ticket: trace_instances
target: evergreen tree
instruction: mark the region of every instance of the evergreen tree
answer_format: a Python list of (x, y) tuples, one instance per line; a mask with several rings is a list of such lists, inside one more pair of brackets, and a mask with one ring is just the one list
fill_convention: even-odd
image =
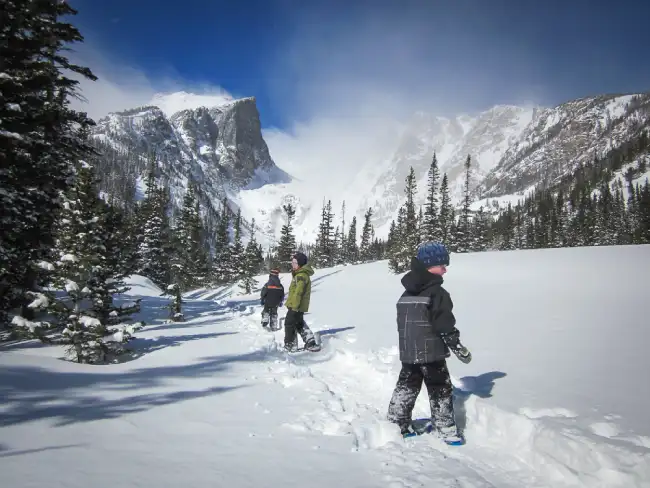
[(440, 240), (451, 248), (451, 227), (454, 220), (453, 215), (453, 210), (449, 193), (447, 173), (444, 173), (440, 189), (441, 201), (439, 214)]
[(182, 312), (182, 305), (183, 301), (182, 298), (181, 289), (178, 284), (174, 283), (167, 286), (166, 292), (165, 294), (170, 296), (171, 298), (170, 302), (168, 306), (170, 313), (170, 319), (174, 322), (180, 322), (184, 321), (184, 315)]
[(141, 215), (147, 216), (142, 229), (142, 240), (138, 248), (139, 264), (139, 273), (149, 278), (164, 290), (170, 282), (170, 262), (169, 257), (174, 251), (170, 249), (171, 241), (171, 235), (168, 215), (169, 195), (167, 188), (157, 186), (155, 183), (148, 187)]
[(347, 262), (351, 263), (355, 263), (359, 261), (359, 249), (357, 243), (357, 221), (356, 216), (353, 216), (349, 229), (346, 244), (347, 252), (346, 250)]
[(231, 253), (229, 232), (230, 224), (229, 210), (225, 198), (222, 205), (222, 210), (217, 227), (215, 242), (215, 254), (213, 260), (213, 281), (215, 285), (222, 285), (228, 283), (231, 278), (229, 265), (231, 261), (230, 257)]
[(359, 249), (359, 258), (361, 262), (368, 262), (372, 260), (372, 253), (371, 249), (373, 228), (372, 225), (371, 220), (373, 213), (371, 206), (366, 212), (364, 216), (364, 224), (362, 230), (361, 241)]
[(470, 198), (470, 180), (471, 158), (468, 154), (465, 165), (465, 178), (463, 204), (459, 221), (456, 229), (455, 238), (456, 252), (468, 252), (471, 248), (470, 208), (471, 201)]
[(263, 252), (261, 246), (258, 245), (255, 235), (255, 220), (252, 218), (251, 227), (251, 235), (244, 252), (243, 269), (243, 274), (240, 285), (245, 294), (251, 294), (254, 286), (255, 286), (255, 276), (261, 272), (264, 261)]
[(319, 228), (319, 232), (316, 243), (316, 248), (312, 258), (314, 263), (319, 266), (330, 267), (334, 265), (334, 234), (333, 219), (334, 217), (332, 211), (331, 201), (323, 204), (321, 218), (321, 222)]
[(232, 281), (236, 282), (243, 278), (246, 274), (245, 251), (242, 241), (242, 223), (241, 210), (238, 210), (234, 222), (233, 229), (234, 237), (233, 244), (231, 248), (229, 268), (229, 275)]
[(489, 215), (484, 210), (483, 206), (481, 206), (478, 211), (474, 220), (472, 228), (473, 232), (471, 250), (476, 251), (485, 251), (490, 246), (490, 226)]
[(396, 234), (393, 247), (390, 252), (389, 263), (389, 268), (395, 273), (399, 273), (408, 269), (411, 259), (415, 254), (420, 241), (418, 222), (415, 206), (415, 196), (417, 192), (415, 174), (412, 166), (406, 179), (405, 193), (406, 199), (404, 204), (400, 209), (398, 213), (398, 220), (396, 228)]
[(69, 345), (68, 354), (80, 363), (102, 363), (113, 359), (124, 351), (123, 344), (139, 326), (129, 324), (129, 316), (139, 310), (139, 302), (115, 306), (114, 295), (128, 291), (123, 280), (125, 271), (114, 248), (119, 245), (118, 238), (107, 225), (109, 213), (107, 205), (98, 198), (97, 182), (92, 167), (81, 161), (74, 186), (66, 193), (63, 206), (56, 228), (55, 254), (57, 258), (52, 268), (52, 288), (65, 290), (66, 296), (58, 298), (41, 294), (35, 295), (31, 305), (35, 308), (48, 311), (57, 319), (55, 323), (30, 323), (19, 318), (14, 321), (15, 325), (29, 328), (38, 337), (45, 339), (39, 329), (56, 328), (62, 330), (62, 343)]
[(408, 269), (403, 256), (403, 250), (406, 246), (405, 241), (405, 224), (404, 224), (406, 212), (405, 206), (402, 206), (398, 211), (398, 216), (392, 237), (392, 244), (389, 250), (389, 259), (388, 266), (391, 272), (398, 274)]
[(441, 239), (440, 211), (438, 207), (438, 189), (439, 171), (435, 152), (428, 173), (428, 189), (424, 215), (424, 220), (422, 240), (424, 241), (437, 240)]
[(278, 254), (277, 258), (279, 262), (280, 269), (285, 272), (291, 271), (291, 265), (290, 263), (292, 256), (296, 249), (296, 243), (294, 233), (293, 235), (292, 221), (295, 215), (295, 209), (291, 203), (283, 205), (283, 209), (286, 215), (286, 221), (281, 230), (281, 235), (277, 254)]
[(181, 292), (204, 285), (207, 277), (208, 256), (204, 244), (204, 233), (199, 209), (199, 205), (194, 184), (190, 183), (184, 197), (183, 206), (174, 233), (176, 247), (175, 252), (173, 280), (179, 284)]
[(0, 171), (0, 219), (3, 229), (0, 233), (0, 324), (8, 319), (7, 314), (16, 307), (23, 306), (23, 313), (31, 315), (25, 306), (33, 293), (40, 293), (40, 286), (47, 277), (43, 270), (51, 256), (55, 218), (62, 201), (61, 194), (69, 189), (74, 163), (90, 155), (92, 150), (86, 139), (87, 128), (94, 123), (84, 114), (70, 109), (70, 99), (76, 95), (78, 81), (68, 77), (73, 73), (90, 80), (97, 80), (89, 69), (70, 63), (63, 53), (67, 45), (84, 41), (75, 26), (60, 20), (64, 16), (77, 14), (67, 3), (51, 0), (32, 2), (4, 0), (0, 5), (0, 61)]

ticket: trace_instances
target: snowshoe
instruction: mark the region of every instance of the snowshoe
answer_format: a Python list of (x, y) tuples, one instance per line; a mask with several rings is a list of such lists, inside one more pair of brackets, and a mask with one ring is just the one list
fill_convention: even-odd
[(311, 352), (317, 352), (321, 350), (321, 346), (318, 344), (314, 342), (315, 343), (305, 344), (304, 349)]
[(404, 438), (415, 437), (427, 433), (431, 433), (433, 430), (433, 426), (430, 419), (416, 419), (405, 425), (401, 426), (401, 433)]
[(459, 446), (465, 444), (465, 438), (455, 425), (454, 427), (442, 428), (438, 428), (438, 435), (446, 444), (454, 446)]

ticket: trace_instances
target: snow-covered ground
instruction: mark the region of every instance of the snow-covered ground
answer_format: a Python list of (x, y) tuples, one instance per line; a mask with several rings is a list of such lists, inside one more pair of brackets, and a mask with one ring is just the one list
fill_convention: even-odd
[[(132, 343), (142, 355), (129, 362), (107, 366), (78, 365), (59, 360), (60, 350), (31, 342), (0, 345), (0, 470), (3, 487), (214, 487), (218, 486), (345, 487), (491, 486), (500, 487), (650, 487), (650, 424), (647, 413), (650, 397), (646, 276), (650, 275), (650, 245), (454, 255), (446, 278), (464, 343), (471, 349), (474, 359), (468, 366), (450, 357), (458, 422), (465, 427), (466, 446), (448, 447), (430, 435), (403, 441), (394, 427), (383, 420), (399, 369), (394, 304), (401, 291), (398, 277), (389, 274), (386, 262), (318, 270), (313, 279), (312, 308), (306, 319), (324, 346), (321, 352), (288, 355), (279, 349), (283, 334), (262, 331), (257, 296), (234, 296), (230, 290), (198, 290), (187, 295), (185, 323), (165, 323), (165, 300), (151, 283), (139, 278), (132, 294), (144, 297), (146, 326)], [(428, 415), (424, 390), (416, 406), (415, 417)]]

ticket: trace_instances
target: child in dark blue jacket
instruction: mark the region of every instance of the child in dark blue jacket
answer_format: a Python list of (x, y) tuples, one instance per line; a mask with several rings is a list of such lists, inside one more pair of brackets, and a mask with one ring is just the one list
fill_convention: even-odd
[(266, 329), (274, 330), (279, 330), (278, 323), (278, 307), (282, 305), (284, 298), (284, 288), (279, 278), (280, 269), (274, 267), (270, 272), (269, 278), (266, 284), (262, 287), (261, 294), (261, 303), (264, 307), (262, 313), (262, 326)]
[(405, 290), (397, 303), (397, 322), (400, 359), (402, 366), (396, 386), (388, 408), (388, 420), (399, 425), (402, 435), (407, 436), (415, 434), (411, 421), (412, 412), (423, 382), (426, 387), (430, 403), (432, 428), (447, 444), (462, 444), (464, 440), (456, 425), (453, 406), (451, 379), (446, 362), (451, 350), (463, 363), (469, 363), (471, 359), (470, 351), (461, 344), (455, 318), (452, 311), (453, 305), (450, 295), (442, 286), (444, 274), (449, 263), (449, 254), (443, 243), (425, 242), (418, 247), (417, 257), (412, 258), (410, 271), (404, 275), (401, 281)]

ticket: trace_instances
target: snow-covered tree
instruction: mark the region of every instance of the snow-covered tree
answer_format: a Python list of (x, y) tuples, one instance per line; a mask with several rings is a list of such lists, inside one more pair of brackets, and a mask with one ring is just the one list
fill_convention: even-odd
[(427, 195), (422, 228), (422, 240), (439, 240), (441, 237), (441, 233), (439, 217), (440, 215), (438, 193), (438, 189), (439, 171), (435, 152), (428, 173), (428, 184)]
[(172, 275), (174, 280), (181, 287), (181, 291), (186, 291), (192, 288), (204, 285), (207, 278), (208, 255), (204, 241), (204, 233), (194, 184), (190, 183), (184, 197), (183, 206), (174, 231), (175, 244)]
[(28, 301), (33, 302), (34, 293), (40, 293), (40, 285), (47, 276), (40, 264), (51, 258), (55, 218), (61, 203), (61, 193), (69, 189), (73, 163), (90, 154), (91, 148), (86, 138), (87, 128), (93, 123), (84, 113), (71, 110), (70, 105), (80, 79), (97, 79), (89, 69), (69, 62), (63, 53), (71, 44), (81, 42), (83, 38), (75, 26), (63, 21), (62, 17), (77, 14), (66, 1), (43, 0), (39, 1), (3, 1), (0, 5), (0, 139), (0, 220), (2, 228), (0, 235), (0, 323), (8, 320), (8, 313), (23, 305), (23, 313), (29, 315)]
[(357, 221), (356, 216), (353, 216), (348, 231), (346, 242), (346, 252), (347, 262), (352, 263), (356, 263), (359, 259), (359, 249), (357, 243)]
[(282, 226), (280, 240), (277, 253), (277, 260), (282, 271), (287, 272), (291, 270), (290, 260), (293, 254), (296, 250), (296, 242), (294, 234), (293, 234), (292, 221), (295, 215), (295, 208), (290, 202), (282, 206), (286, 216), (285, 224)]
[(471, 163), (471, 158), (468, 154), (465, 165), (465, 178), (463, 204), (458, 224), (456, 229), (455, 238), (456, 252), (467, 252), (471, 250), (472, 242), (470, 215), (470, 185)]
[(246, 274), (245, 249), (242, 240), (242, 223), (241, 210), (238, 210), (233, 225), (234, 240), (231, 247), (229, 269), (230, 281), (237, 282)]
[(447, 247), (452, 247), (452, 235), (451, 228), (454, 221), (454, 213), (450, 197), (448, 185), (448, 178), (446, 172), (442, 179), (440, 191), (441, 199), (439, 215), (440, 238), (442, 242), (446, 244)]
[(359, 248), (359, 257), (360, 261), (365, 262), (369, 262), (373, 260), (371, 247), (372, 245), (372, 236), (374, 231), (372, 225), (371, 220), (373, 213), (371, 206), (364, 215), (364, 224), (362, 228), (361, 236), (361, 240)]
[(152, 158), (147, 180), (147, 187), (144, 200), (141, 204), (137, 214), (141, 229), (137, 252), (139, 265), (137, 269), (138, 273), (146, 276), (163, 289), (170, 283), (173, 248), (172, 234), (170, 226), (168, 212), (170, 201), (168, 188), (157, 184), (154, 171), (154, 162)]
[(215, 285), (220, 285), (228, 283), (231, 278), (230, 271), (231, 253), (229, 231), (230, 224), (229, 209), (224, 198), (222, 210), (217, 227), (217, 232), (215, 240), (215, 254), (213, 259), (212, 280)]
[(240, 282), (240, 286), (246, 294), (251, 294), (256, 283), (255, 278), (257, 274), (261, 273), (264, 262), (263, 252), (261, 246), (257, 243), (255, 233), (255, 220), (252, 218), (251, 227), (251, 234), (250, 239), (246, 246), (244, 253), (244, 261), (243, 274)]
[(52, 295), (45, 301), (41, 295), (36, 300), (38, 308), (47, 309), (59, 320), (53, 323), (36, 323), (19, 319), (14, 321), (15, 325), (29, 328), (33, 331), (37, 327), (62, 329), (62, 342), (69, 345), (68, 353), (79, 363), (101, 363), (109, 361), (124, 352), (123, 345), (140, 325), (130, 325), (130, 314), (139, 311), (139, 302), (116, 305), (113, 296), (128, 291), (123, 280), (125, 271), (115, 250), (119, 245), (119, 235), (107, 225), (110, 213), (106, 203), (100, 200), (97, 193), (97, 184), (92, 167), (81, 162), (75, 184), (65, 196), (62, 210), (57, 223), (55, 249), (56, 259), (51, 267), (53, 288), (65, 291), (65, 296), (56, 299)]
[(183, 301), (182, 298), (181, 289), (178, 284), (169, 284), (166, 289), (166, 295), (172, 297), (168, 306), (170, 313), (169, 312), (170, 319), (174, 322), (180, 322), (184, 321), (184, 315), (182, 312), (182, 305)]

